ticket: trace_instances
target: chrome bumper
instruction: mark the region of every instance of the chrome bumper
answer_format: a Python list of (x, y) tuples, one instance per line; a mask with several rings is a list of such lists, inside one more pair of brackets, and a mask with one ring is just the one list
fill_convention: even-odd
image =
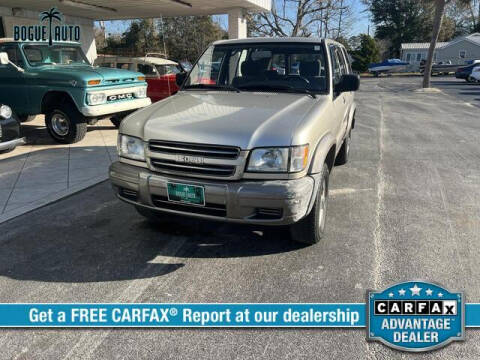
[(26, 143), (26, 142), (25, 138), (20, 138), (16, 139), (0, 143), (0, 151), (12, 149), (19, 145), (22, 145)]
[[(312, 208), (316, 191), (319, 181), (318, 176), (308, 176), (294, 180), (230, 181), (217, 181), (168, 177), (151, 172), (147, 169), (118, 162), (114, 162), (110, 167), (109, 175), (117, 196), (122, 200), (132, 204), (158, 211), (207, 219), (241, 223), (265, 225), (286, 225), (294, 223), (306, 216)], [(167, 182), (178, 182), (202, 186), (205, 190), (205, 207), (168, 202), (167, 193)]]
[(94, 117), (112, 114), (118, 113), (126, 111), (135, 110), (147, 106), (151, 104), (151, 101), (149, 97), (145, 98), (137, 99), (133, 100), (129, 100), (107, 104), (91, 106), (86, 106), (81, 108), (80, 111), (84, 116), (89, 117)]

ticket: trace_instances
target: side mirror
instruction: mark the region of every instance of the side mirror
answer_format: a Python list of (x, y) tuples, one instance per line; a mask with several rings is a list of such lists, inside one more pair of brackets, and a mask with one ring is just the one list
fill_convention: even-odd
[(186, 79), (188, 74), (187, 72), (183, 72), (176, 74), (176, 83), (178, 87), (181, 87)]
[(349, 75), (343, 75), (341, 78), (339, 83), (335, 85), (335, 89), (334, 89), (336, 93), (351, 92), (356, 91), (359, 89), (360, 85), (360, 77), (357, 75), (351, 74), (347, 74)]
[(8, 65), (10, 63), (9, 60), (8, 54), (5, 52), (0, 52), (0, 64), (3, 65)]

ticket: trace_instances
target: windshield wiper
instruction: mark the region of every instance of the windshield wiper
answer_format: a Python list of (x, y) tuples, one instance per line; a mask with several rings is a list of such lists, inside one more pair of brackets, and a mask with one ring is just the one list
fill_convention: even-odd
[(184, 86), (183, 89), (202, 89), (217, 90), (234, 91), (238, 93), (242, 92), (238, 88), (231, 86), (226, 85), (206, 84), (194, 84), (192, 85)]
[(239, 86), (240, 89), (261, 90), (276, 90), (280, 92), (291, 93), (299, 93), (306, 94), (312, 97), (312, 98), (316, 98), (316, 94), (311, 91), (307, 89), (301, 88), (295, 88), (291, 86), (285, 85), (262, 84), (255, 84), (251, 83), (253, 84), (247, 84)]

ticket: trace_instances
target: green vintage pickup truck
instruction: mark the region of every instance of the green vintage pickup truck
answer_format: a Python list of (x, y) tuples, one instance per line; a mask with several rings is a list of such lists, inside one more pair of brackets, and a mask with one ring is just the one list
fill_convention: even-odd
[(147, 85), (143, 74), (126, 70), (95, 67), (90, 64), (78, 43), (56, 43), (52, 46), (41, 42), (17, 42), (3, 38), (0, 42), (0, 103), (9, 105), (22, 121), (28, 121), (33, 115), (44, 114), (47, 128), (51, 136), (57, 141), (63, 143), (74, 143), (79, 141), (86, 135), (87, 125), (96, 123), (101, 118), (110, 118), (117, 127), (122, 118), (136, 109), (149, 105), (152, 101), (146, 96)]

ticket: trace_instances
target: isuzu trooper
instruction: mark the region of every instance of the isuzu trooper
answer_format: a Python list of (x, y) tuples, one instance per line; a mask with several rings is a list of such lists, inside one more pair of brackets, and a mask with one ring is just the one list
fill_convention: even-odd
[(346, 163), (349, 155), (351, 132), (355, 124), (355, 105), (353, 92), (359, 88), (359, 77), (352, 73), (347, 52), (341, 44), (330, 40), (306, 38), (255, 38), (251, 39), (218, 41), (209, 46), (188, 74), (177, 74), (177, 81), (182, 86), (176, 95), (131, 114), (121, 124), (118, 141), (119, 160), (110, 166), (110, 179), (119, 198), (135, 206), (139, 213), (150, 219), (158, 219), (159, 214), (164, 213), (250, 224), (288, 227), (293, 240), (309, 244), (318, 243), (325, 231), (329, 177), (334, 166)]

